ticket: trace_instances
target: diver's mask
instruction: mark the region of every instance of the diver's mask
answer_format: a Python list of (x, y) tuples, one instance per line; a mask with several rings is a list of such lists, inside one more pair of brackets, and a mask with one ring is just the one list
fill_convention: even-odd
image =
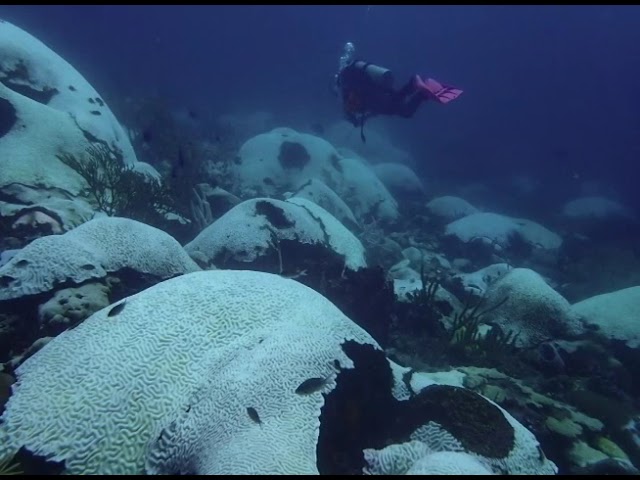
[(343, 48), (343, 52), (339, 60), (339, 71), (341, 71), (348, 65), (353, 62), (355, 54), (355, 47), (353, 43), (347, 41)]

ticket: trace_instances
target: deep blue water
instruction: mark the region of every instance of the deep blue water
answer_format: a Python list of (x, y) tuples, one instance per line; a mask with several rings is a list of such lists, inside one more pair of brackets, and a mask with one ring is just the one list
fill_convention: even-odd
[(279, 114), (329, 124), (340, 117), (340, 110), (329, 88), (344, 41), (355, 41), (359, 56), (394, 70), (398, 84), (416, 72), (462, 87), (466, 93), (450, 106), (427, 105), (411, 120), (399, 119), (388, 122), (398, 145), (412, 152), (425, 178), (445, 178), (455, 181), (490, 181), (499, 189), (501, 179), (517, 173), (532, 175), (545, 183), (537, 203), (540, 208), (560, 208), (558, 203), (576, 195), (582, 180), (599, 180), (633, 206), (640, 205), (635, 193), (640, 149), (640, 6), (370, 6), (0, 6), (0, 16), (32, 33), (75, 66), (107, 99), (156, 93), (174, 102), (212, 115), (239, 108), (271, 110)]

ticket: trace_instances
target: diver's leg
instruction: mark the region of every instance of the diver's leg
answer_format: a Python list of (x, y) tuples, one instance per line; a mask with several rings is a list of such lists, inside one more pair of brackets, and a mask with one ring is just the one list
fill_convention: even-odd
[(397, 96), (404, 100), (408, 96), (412, 94), (417, 91), (416, 81), (416, 77), (412, 76), (407, 83), (396, 92)]
[(417, 88), (415, 76), (412, 76), (406, 84), (394, 93), (394, 105), (395, 103), (394, 113), (399, 116), (406, 118), (412, 117), (423, 100), (427, 99), (423, 92)]
[(405, 118), (409, 118), (413, 116), (423, 101), (427, 100), (426, 96), (420, 92), (416, 92), (411, 95), (404, 98), (404, 100), (398, 103), (397, 115)]

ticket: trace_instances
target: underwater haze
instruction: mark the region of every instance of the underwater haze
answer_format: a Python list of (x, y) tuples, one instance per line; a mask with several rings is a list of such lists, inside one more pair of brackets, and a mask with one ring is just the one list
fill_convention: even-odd
[(513, 175), (528, 175), (543, 183), (542, 202), (560, 201), (577, 194), (586, 182), (598, 182), (600, 189), (612, 191), (627, 203), (639, 205), (636, 184), (640, 151), (640, 59), (637, 47), (640, 42), (640, 6), (365, 6), (111, 6), (3, 6), (0, 15), (39, 38), (80, 70), (108, 98), (150, 91), (202, 112), (244, 108), (263, 109), (312, 122), (329, 123), (340, 117), (340, 108), (330, 89), (344, 42), (354, 42), (360, 57), (393, 70), (398, 85), (415, 73), (442, 79), (465, 90), (459, 102), (445, 109), (423, 108), (413, 120), (395, 119), (388, 123), (406, 148), (413, 150), (417, 165), (426, 176), (498, 182)]
[(281, 6), (0, 5), (0, 474), (141, 475), (333, 474), (338, 475), (599, 475), (640, 473), (640, 150), (640, 6)]

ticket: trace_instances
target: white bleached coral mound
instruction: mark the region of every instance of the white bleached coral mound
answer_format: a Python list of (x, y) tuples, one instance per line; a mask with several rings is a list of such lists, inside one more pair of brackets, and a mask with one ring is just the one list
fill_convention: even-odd
[(100, 217), (92, 220), (62, 235), (51, 235), (39, 238), (22, 249), (0, 268), (0, 301), (51, 291), (61, 284), (80, 284), (88, 280), (101, 278), (125, 268), (162, 279), (199, 270), (197, 265), (172, 236), (156, 228), (131, 219), (116, 217)]
[[(319, 294), (300, 283), (275, 275), (250, 271), (216, 270), (192, 273), (168, 280), (126, 299), (123, 307), (102, 309), (75, 328), (59, 335), (16, 369), (17, 381), (0, 422), (0, 459), (10, 456), (22, 447), (54, 461), (64, 461), (66, 474), (144, 474), (146, 461), (149, 473), (180, 470), (192, 473), (317, 473), (316, 448), (323, 395), (335, 387), (336, 364), (347, 370), (355, 365), (340, 346), (346, 339), (380, 350), (370, 336)], [(313, 392), (300, 389), (307, 379), (326, 378)], [(179, 433), (180, 443), (170, 441)]]

